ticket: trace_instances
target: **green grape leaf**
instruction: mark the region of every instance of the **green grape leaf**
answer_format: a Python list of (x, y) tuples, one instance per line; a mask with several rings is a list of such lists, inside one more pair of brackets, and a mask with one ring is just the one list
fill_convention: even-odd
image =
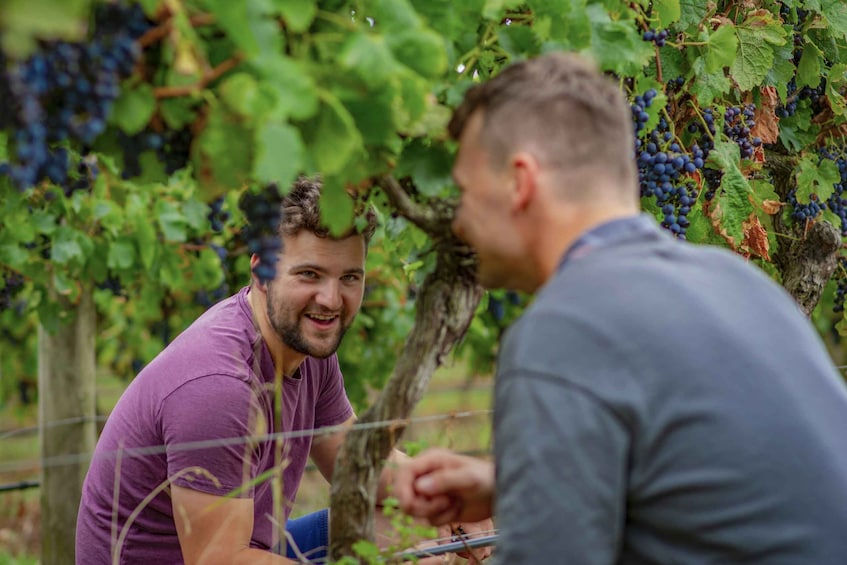
[(797, 69), (796, 85), (798, 90), (808, 86), (815, 88), (819, 85), (821, 78), (821, 54), (815, 46), (811, 43), (807, 42), (805, 46), (799, 63)]
[(173, 97), (161, 100), (159, 104), (159, 111), (169, 129), (176, 130), (181, 130), (196, 119), (196, 114), (195, 107), (197, 103), (189, 97)]
[(368, 98), (364, 98), (356, 94), (352, 94), (348, 97), (346, 92), (341, 100), (344, 105), (352, 115), (365, 143), (375, 145), (385, 145), (388, 141), (396, 138), (397, 126), (393, 109), (394, 105), (399, 103), (398, 89), (390, 82), (375, 92)]
[(521, 0), (485, 0), (485, 3), (482, 15), (485, 19), (495, 20), (500, 18), (506, 10), (513, 9), (518, 7), (524, 2)]
[(723, 71), (717, 71), (713, 73), (707, 73), (705, 70), (705, 62), (704, 58), (700, 58), (695, 61), (693, 68), (693, 72), (697, 79), (691, 82), (690, 91), (696, 98), (701, 107), (705, 107), (711, 105), (714, 100), (729, 92), (732, 86), (730, 79), (725, 75)]
[(78, 239), (78, 232), (72, 228), (65, 226), (60, 226), (53, 235), (50, 259), (57, 264), (65, 264), (74, 261), (80, 261), (84, 259), (84, 255), (82, 247)]
[(156, 201), (154, 212), (166, 241), (182, 243), (187, 240), (186, 221), (177, 204), (171, 201), (163, 200)]
[(342, 68), (353, 72), (369, 89), (376, 90), (387, 82), (397, 68), (397, 63), (384, 37), (364, 32), (358, 32), (349, 36), (342, 46), (338, 55), (338, 62)]
[(511, 25), (498, 27), (497, 33), (499, 44), (512, 60), (517, 60), (536, 55), (540, 52), (540, 43), (532, 29), (526, 26)]
[(136, 258), (135, 246), (130, 238), (126, 236), (121, 236), (109, 245), (107, 260), (107, 265), (110, 269), (117, 270), (128, 270), (134, 266)]
[(827, 25), (826, 27), (833, 31), (835, 34), (839, 35), (841, 40), (847, 40), (847, 5), (841, 0), (822, 0), (820, 11)]
[(35, 210), (30, 217), (29, 223), (30, 223), (37, 233), (48, 235), (52, 234), (57, 228), (57, 216), (45, 210)]
[(205, 203), (196, 199), (190, 199), (182, 203), (181, 210), (188, 226), (198, 232), (202, 233), (208, 230), (209, 226), (208, 214), (209, 212), (209, 206)]
[(67, 0), (59, 3), (54, 0), (4, 0), (0, 5), (0, 21), (2, 25), (0, 40), (7, 54), (23, 58), (37, 48), (36, 38), (49, 39), (81, 40), (85, 37), (87, 30), (87, 19), (93, 0)]
[(797, 185), (796, 198), (799, 203), (806, 204), (810, 202), (812, 194), (816, 194), (819, 201), (826, 201), (834, 191), (834, 184), (840, 183), (841, 177), (834, 161), (827, 159), (819, 159), (815, 154), (807, 154), (801, 160), (795, 169)]
[(221, 268), (221, 264), (220, 259), (215, 251), (207, 247), (201, 250), (197, 259), (192, 262), (192, 282), (198, 287), (208, 289), (213, 289), (219, 286), (223, 282), (224, 274)]
[(437, 196), (447, 186), (451, 185), (452, 156), (442, 144), (429, 146), (421, 140), (415, 140), (405, 148), (398, 161), (396, 173), (400, 176), (411, 176), (418, 190), (423, 194), (430, 197)]
[(376, 28), (380, 29), (384, 32), (399, 31), (406, 31), (422, 27), (422, 21), (408, 0), (366, 0), (363, 4), (362, 12), (367, 14), (374, 19)]
[(705, 71), (708, 73), (713, 73), (733, 64), (736, 56), (737, 45), (738, 43), (734, 25), (728, 23), (721, 26), (709, 35), (705, 49)]
[(787, 97), (787, 84), (794, 78), (796, 70), (792, 61), (793, 55), (793, 42), (780, 46), (774, 46), (774, 62), (766, 77), (765, 83), (776, 88), (781, 101), (785, 101)]
[(786, 32), (778, 21), (774, 20), (772, 15), (768, 12), (758, 11), (749, 17), (740, 25), (735, 28), (738, 39), (738, 50), (736, 58), (730, 69), (730, 73), (742, 91), (749, 91), (765, 79), (774, 61), (774, 46), (784, 45), (786, 41)]
[(273, 11), (268, 0), (252, 0), (248, 2), (234, 2), (230, 0), (206, 0), (205, 4), (216, 18), (216, 22), (227, 34), (236, 46), (250, 58), (256, 57), (263, 53), (279, 53), (282, 48), (281, 36), (278, 32), (277, 24), (267, 15)]
[(592, 23), (586, 7), (586, 0), (531, 0), (529, 3), (537, 23), (532, 26), (533, 31), (542, 43), (553, 40), (554, 44), (548, 44), (547, 49), (551, 47), (558, 49), (580, 50), (590, 47), (592, 40)]
[(688, 29), (697, 25), (704, 20), (709, 12), (709, 8), (708, 3), (701, 0), (680, 0), (680, 17), (679, 22), (682, 29)]
[(213, 188), (230, 189), (241, 186), (246, 180), (246, 176), (253, 162), (253, 143), (249, 143), (253, 138), (253, 132), (242, 125), (239, 119), (225, 111), (221, 104), (212, 104), (205, 127), (195, 139), (192, 148), (192, 161), (198, 177), (205, 189), (214, 192)]
[(115, 104), (109, 120), (117, 125), (125, 132), (130, 135), (138, 133), (146, 127), (156, 109), (156, 101), (152, 87), (148, 84), (141, 84), (136, 88), (122, 91)]
[(397, 61), (412, 69), (420, 75), (427, 78), (436, 78), (444, 74), (447, 68), (447, 57), (444, 40), (441, 35), (427, 29), (410, 29), (387, 35), (386, 42)]
[(791, 151), (796, 152), (811, 144), (817, 139), (819, 127), (811, 122), (811, 111), (809, 107), (808, 102), (804, 100), (798, 106), (794, 115), (787, 118), (781, 118), (779, 124), (779, 138), (783, 145)]
[(324, 178), (323, 186), (320, 201), (321, 220), (329, 229), (332, 234), (337, 236), (346, 232), (352, 225), (354, 206), (352, 199), (344, 189), (344, 180), (335, 176)]
[(263, 85), (273, 88), (276, 94), (277, 103), (270, 117), (282, 121), (291, 118), (297, 120), (305, 120), (314, 116), (319, 107), (318, 90), (314, 80), (303, 67), (294, 60), (280, 54), (264, 56), (253, 62), (264, 78)]
[(221, 100), (236, 114), (246, 118), (261, 118), (261, 108), (268, 103), (266, 99), (263, 104), (260, 98), (259, 84), (252, 76), (244, 72), (237, 72), (227, 77), (221, 84), (218, 90)]
[(176, 248), (169, 246), (162, 248), (163, 252), (161, 258), (159, 273), (159, 279), (166, 287), (173, 288), (180, 288), (185, 285), (184, 276), (185, 270), (182, 264), (182, 260)]
[(826, 88), (826, 93), (833, 112), (837, 117), (842, 118), (837, 122), (841, 123), (847, 119), (847, 102), (843, 93), (845, 85), (847, 87), (847, 64), (843, 63), (836, 63), (830, 70)]
[(149, 271), (152, 267), (157, 254), (157, 250), (159, 245), (156, 232), (149, 216), (145, 214), (134, 217), (132, 222), (138, 253), (141, 260), (141, 264), (144, 269)]
[(666, 28), (681, 18), (681, 11), (680, 0), (653, 0), (653, 7), (659, 20), (658, 24), (660, 28)]
[(294, 179), (301, 168), (303, 161), (304, 146), (299, 131), (290, 125), (267, 122), (258, 128), (256, 132), (256, 140), (257, 154), (253, 169), (253, 175), (259, 180), (265, 182), (277, 182), (281, 186), (288, 186)]
[(592, 29), (591, 45), (588, 51), (596, 60), (601, 69), (625, 76), (633, 76), (640, 73), (642, 69), (649, 61), (655, 52), (649, 43), (644, 41), (635, 26), (630, 22), (620, 20), (613, 21), (604, 7), (599, 4), (593, 4), (587, 7)]
[(317, 116), (303, 127), (303, 135), (306, 146), (312, 157), (316, 169), (327, 175), (333, 174), (341, 170), (352, 157), (355, 152), (362, 148), (362, 140), (359, 132), (352, 117), (345, 107), (334, 97), (329, 94), (321, 105)]
[(307, 31), (315, 17), (317, 10), (317, 3), (313, 0), (273, 0), (274, 4), (282, 15), (288, 28), (298, 33)]
[(707, 164), (724, 173), (720, 185), (720, 195), (715, 197), (714, 202), (715, 210), (712, 221), (719, 220), (722, 235), (728, 239), (733, 246), (740, 245), (744, 238), (743, 222), (748, 218), (753, 211), (753, 207), (750, 201), (751, 187), (739, 167), (740, 159), (740, 151), (738, 145), (733, 142), (717, 140), (714, 148), (710, 153)]

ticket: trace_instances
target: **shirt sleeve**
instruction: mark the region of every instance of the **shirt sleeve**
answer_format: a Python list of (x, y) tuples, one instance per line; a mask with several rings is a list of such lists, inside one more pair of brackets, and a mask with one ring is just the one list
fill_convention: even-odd
[(315, 428), (337, 425), (346, 421), (353, 415), (353, 410), (345, 391), (343, 378), (336, 355), (332, 355), (324, 364), (324, 373), (315, 406)]
[(175, 485), (217, 495), (235, 494), (240, 497), (253, 497), (252, 481), (257, 475), (259, 456), (255, 444), (246, 438), (265, 433), (267, 424), (254, 393), (246, 382), (236, 378), (222, 375), (211, 375), (186, 382), (166, 397), (161, 406), (160, 419), (166, 451), (168, 476)]
[(495, 442), (497, 496), (495, 510), (500, 537), (496, 554), (498, 563), (549, 563), (616, 564), (625, 513), (628, 436), (627, 429), (614, 413), (588, 392), (578, 388), (555, 376), (535, 373), (512, 374), (498, 376), (495, 413)]

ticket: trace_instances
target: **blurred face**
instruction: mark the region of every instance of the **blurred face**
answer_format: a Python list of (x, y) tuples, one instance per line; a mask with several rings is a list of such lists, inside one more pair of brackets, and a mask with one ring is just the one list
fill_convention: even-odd
[(487, 152), (479, 141), (482, 124), (482, 112), (476, 111), (469, 119), (461, 135), (460, 147), (453, 170), (453, 176), (461, 192), (461, 201), (456, 213), (452, 227), (455, 234), (475, 250), (479, 257), (478, 280), (486, 288), (521, 288), (515, 279), (520, 277), (521, 270), (517, 268), (517, 259), (521, 256), (520, 239), (514, 229), (511, 212), (511, 192), (512, 180), (506, 167), (494, 167), (499, 164), (491, 163)]
[(284, 250), (277, 264), (277, 276), (267, 287), (267, 307), (270, 323), (284, 344), (296, 352), (318, 358), (328, 357), (336, 351), (342, 338), (360, 308), (363, 296), (366, 247), (363, 236), (356, 235), (340, 240), (319, 237), (308, 231), (302, 231), (295, 235), (284, 237)]

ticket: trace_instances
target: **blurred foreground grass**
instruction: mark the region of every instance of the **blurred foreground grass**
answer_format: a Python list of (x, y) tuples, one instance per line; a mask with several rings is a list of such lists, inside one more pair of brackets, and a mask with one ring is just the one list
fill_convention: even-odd
[[(491, 379), (486, 377), (469, 378), (463, 364), (457, 363), (440, 368), (435, 374), (424, 397), (413, 412), (411, 425), (407, 429), (400, 445), (416, 451), (434, 445), (485, 456), (491, 449), (490, 414), (482, 413), (462, 418), (462, 412), (489, 410), (491, 403)], [(0, 492), (0, 565), (32, 565), (38, 563), (39, 545), (39, 489)], [(37, 405), (23, 406), (14, 402), (0, 407), (0, 463), (19, 463), (15, 472), (0, 473), (0, 485), (39, 479), (39, 446), (37, 430)], [(296, 517), (327, 506), (329, 501), (328, 484), (311, 466), (304, 475), (292, 516)], [(127, 383), (109, 375), (99, 375), (97, 387), (99, 413), (108, 415)], [(415, 422), (415, 418), (427, 418), (438, 415), (436, 419)]]

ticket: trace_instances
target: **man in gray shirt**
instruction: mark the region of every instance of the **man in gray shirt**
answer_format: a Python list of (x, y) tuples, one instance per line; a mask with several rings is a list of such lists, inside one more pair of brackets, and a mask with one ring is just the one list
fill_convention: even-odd
[(395, 487), (402, 509), (438, 524), (479, 519), (495, 513), (500, 531), (497, 554), (500, 563), (659, 564), (688, 563), (847, 564), (847, 389), (814, 330), (785, 291), (757, 269), (726, 250), (691, 245), (675, 239), (640, 213), (629, 109), (618, 87), (577, 56), (553, 54), (510, 66), (494, 79), (469, 91), (449, 127), (461, 145), (453, 173), (463, 195), (453, 229), (479, 252), (479, 279), (485, 286), (513, 288), (536, 293), (535, 301), (504, 337), (497, 369), (494, 418), (495, 464), (438, 450), (426, 451), (396, 472)]

